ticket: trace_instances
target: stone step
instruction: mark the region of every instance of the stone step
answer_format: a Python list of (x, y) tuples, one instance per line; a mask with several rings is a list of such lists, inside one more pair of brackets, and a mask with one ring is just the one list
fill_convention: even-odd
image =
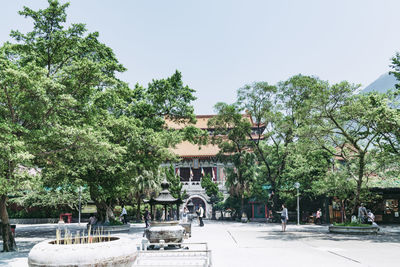
[(146, 254), (144, 255), (139, 255), (134, 264), (134, 266), (191, 266), (191, 267), (195, 266), (199, 266), (206, 267), (208, 262), (208, 258), (206, 255), (200, 256), (187, 256), (189, 255), (181, 256), (177, 255), (165, 257), (158, 255), (154, 254), (152, 255)]
[(206, 257), (209, 255), (205, 252), (181, 252), (169, 253), (165, 253), (159, 252), (161, 253), (155, 252), (157, 253), (139, 253), (139, 256), (144, 257)]
[(164, 262), (157, 261), (153, 262), (143, 262), (132, 265), (137, 267), (140, 266), (150, 266), (169, 267), (176, 266), (183, 267), (187, 266), (188, 267), (208, 267), (207, 262), (208, 261), (196, 262), (189, 262), (191, 263), (185, 262)]
[(156, 263), (154, 264), (135, 264), (132, 266), (141, 267), (149, 266), (158, 267), (167, 267), (171, 266), (188, 267), (208, 267), (207, 263), (205, 263), (197, 265), (190, 264), (190, 265), (181, 264), (177, 264), (173, 263), (171, 265), (167, 265), (163, 263)]

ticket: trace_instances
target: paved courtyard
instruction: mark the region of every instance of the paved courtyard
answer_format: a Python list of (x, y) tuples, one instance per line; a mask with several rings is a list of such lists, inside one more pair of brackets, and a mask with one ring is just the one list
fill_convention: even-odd
[[(309, 267), (334, 266), (398, 266), (400, 261), (400, 226), (384, 226), (381, 233), (377, 235), (365, 236), (335, 235), (328, 233), (327, 226), (303, 225), (304, 226), (288, 225), (288, 231), (284, 233), (280, 232), (280, 225), (276, 224), (251, 223), (245, 224), (229, 222), (217, 222), (205, 221), (205, 227), (198, 227), (195, 223), (192, 228), (192, 237), (185, 242), (208, 242), (212, 255), (213, 266), (219, 267), (248, 266), (305, 266)], [(0, 266), (27, 266), (27, 255), (34, 244), (49, 238), (54, 238), (57, 224), (47, 224), (45, 225), (17, 225), (17, 244), (20, 251), (9, 253), (0, 253)], [(134, 242), (140, 243), (144, 229), (142, 224), (133, 224), (129, 233), (117, 235), (129, 238)], [(85, 225), (71, 224), (66, 226), (71, 232), (85, 230)]]
[(334, 235), (328, 233), (327, 226), (307, 225), (303, 226), (289, 225), (286, 233), (282, 233), (279, 224), (261, 224), (251, 223), (247, 224), (233, 223), (207, 223), (204, 228), (194, 227), (192, 241), (207, 240), (213, 252), (213, 260), (214, 266), (298, 266), (311, 267), (316, 266), (321, 267), (336, 266), (398, 266), (400, 262), (400, 235), (398, 227), (384, 227), (380, 235), (364, 236)]

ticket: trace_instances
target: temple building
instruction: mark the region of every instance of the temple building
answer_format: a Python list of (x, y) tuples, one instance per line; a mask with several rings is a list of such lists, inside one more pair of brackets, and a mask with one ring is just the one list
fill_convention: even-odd
[[(201, 185), (201, 180), (203, 176), (209, 175), (215, 183), (217, 183), (220, 190), (227, 197), (227, 190), (225, 186), (226, 177), (225, 174), (225, 169), (227, 165), (217, 160), (216, 156), (220, 150), (218, 146), (210, 144), (203, 146), (196, 145), (186, 141), (184, 141), (171, 150), (180, 157), (180, 161), (176, 162), (168, 162), (167, 165), (171, 164), (174, 166), (176, 174), (180, 177), (183, 186), (182, 190), (186, 190), (188, 198), (184, 200), (184, 204), (187, 204), (190, 200), (194, 204), (194, 208), (197, 209), (200, 204), (204, 206), (206, 218), (211, 218), (212, 212), (212, 206), (208, 203), (209, 199)], [(208, 120), (216, 115), (196, 115), (197, 120), (194, 126), (203, 130), (207, 130), (211, 136), (214, 130), (214, 129), (208, 127)], [(171, 121), (167, 121), (167, 127), (175, 129), (182, 129), (185, 125), (176, 123)], [(242, 115), (249, 119), (254, 127), (256, 127), (249, 115)]]

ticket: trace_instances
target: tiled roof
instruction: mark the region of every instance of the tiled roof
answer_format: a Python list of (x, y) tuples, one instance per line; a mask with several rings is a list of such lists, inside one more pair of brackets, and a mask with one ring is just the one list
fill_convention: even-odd
[[(171, 151), (180, 157), (188, 157), (186, 158), (195, 157), (211, 157), (217, 155), (220, 150), (219, 146), (210, 144), (203, 146), (196, 145), (186, 141), (184, 141), (176, 146), (175, 148), (171, 149)], [(208, 124), (209, 119), (216, 115), (196, 115), (196, 122), (193, 126), (197, 128), (204, 129), (209, 129)], [(181, 129), (185, 127), (188, 123), (177, 123), (173, 121), (166, 119), (166, 127), (173, 129)], [(252, 119), (250, 115), (246, 114), (242, 116), (248, 118), (251, 124), (255, 126)], [(253, 135), (254, 138), (257, 138), (257, 135)]]
[[(197, 127), (195, 128), (205, 129), (209, 129), (208, 124), (209, 119), (217, 115), (196, 115), (196, 122), (193, 126)], [(180, 129), (184, 128), (187, 124), (188, 123), (177, 123), (173, 121), (166, 119), (166, 126), (169, 128), (176, 129)], [(251, 124), (255, 127), (256, 127), (250, 115), (246, 114), (243, 114), (243, 117), (248, 118)]]
[[(196, 118), (197, 121), (196, 122), (193, 126), (194, 126), (197, 128), (204, 129), (208, 129), (208, 120), (214, 116), (215, 115), (197, 115)], [(180, 129), (184, 128), (187, 124), (185, 123), (181, 123), (179, 124), (173, 121), (166, 119), (166, 124), (168, 128), (176, 129)]]
[(211, 157), (217, 155), (220, 150), (218, 146), (219, 145), (214, 145), (210, 144), (203, 146), (196, 145), (191, 143), (187, 141), (184, 141), (176, 146), (176, 147), (172, 149), (172, 152), (181, 157)]

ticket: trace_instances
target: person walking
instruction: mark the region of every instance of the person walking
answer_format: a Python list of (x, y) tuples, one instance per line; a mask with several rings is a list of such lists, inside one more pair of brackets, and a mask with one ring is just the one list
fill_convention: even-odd
[(286, 207), (285, 208), (285, 204), (282, 204), (282, 211), (280, 212), (281, 214), (282, 231), (283, 232), (287, 231), (286, 230), (286, 226), (288, 219), (288, 211)]
[(202, 206), (203, 205), (200, 205), (198, 210), (199, 222), (199, 226), (202, 227), (204, 226), (203, 219), (204, 214), (204, 210)]
[(122, 207), (122, 211), (120, 215), (120, 217), (122, 220), (123, 224), (127, 224), (127, 212), (124, 206), (125, 205), (120, 206)]
[(318, 224), (322, 224), (321, 220), (322, 214), (320, 207), (316, 213), (316, 222), (314, 223)]
[(149, 226), (149, 221), (151, 218), (150, 212), (149, 212), (147, 207), (146, 206), (143, 217), (145, 224), (145, 228), (148, 228)]

